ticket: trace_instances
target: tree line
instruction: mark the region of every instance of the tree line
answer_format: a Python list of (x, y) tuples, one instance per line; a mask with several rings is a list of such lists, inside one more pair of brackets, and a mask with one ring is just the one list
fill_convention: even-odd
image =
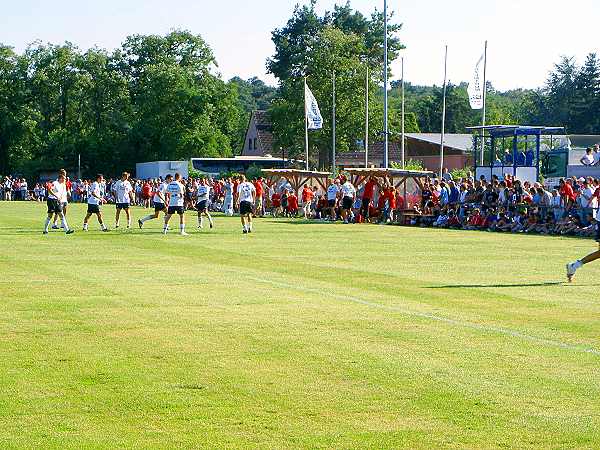
[[(188, 31), (174, 31), (164, 36), (131, 35), (114, 51), (94, 48), (84, 52), (69, 42), (61, 45), (34, 43), (20, 54), (0, 43), (0, 173), (34, 174), (60, 167), (75, 168), (80, 154), (85, 176), (100, 170), (111, 175), (123, 169), (134, 170), (135, 162), (230, 156), (240, 151), (251, 110), (268, 109), (273, 125), (275, 148), (283, 147), (291, 157), (304, 155), (304, 82), (305, 78), (318, 100), (325, 120), (323, 129), (311, 132), (311, 162), (314, 167), (328, 167), (331, 150), (334, 76), (336, 85), (337, 151), (358, 150), (364, 137), (366, 100), (370, 103), (369, 141), (383, 140), (383, 91), (382, 86), (384, 15), (376, 9), (368, 17), (345, 4), (319, 15), (314, 0), (295, 8), (287, 23), (271, 32), (276, 52), (266, 61), (267, 71), (277, 79), (278, 87), (269, 86), (257, 78), (222, 80), (213, 52), (203, 38)], [(590, 54), (580, 67), (573, 58), (562, 57), (541, 89), (499, 92), (488, 82), (487, 122), (492, 123), (566, 126), (568, 133), (598, 133), (600, 129), (600, 64), (595, 54)], [(441, 128), (442, 86), (417, 86), (406, 82), (406, 132), (439, 132)], [(470, 110), (466, 83), (448, 84), (446, 130), (450, 133), (465, 133), (465, 127), (480, 124), (482, 111)], [(401, 127), (399, 82), (393, 82), (390, 91), (390, 139), (398, 141)], [(397, 59), (404, 46), (398, 37), (401, 27), (390, 15), (389, 61)]]

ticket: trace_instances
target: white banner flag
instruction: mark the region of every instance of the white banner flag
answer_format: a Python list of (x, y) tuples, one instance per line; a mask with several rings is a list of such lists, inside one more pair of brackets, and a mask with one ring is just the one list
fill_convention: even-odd
[(306, 118), (308, 122), (308, 129), (312, 130), (321, 129), (323, 126), (323, 119), (316, 99), (306, 83), (305, 84), (305, 108)]
[(480, 72), (480, 68), (484, 58), (483, 54), (478, 61), (475, 68), (472, 81), (469, 84), (467, 89), (471, 108), (475, 110), (482, 109), (484, 105), (484, 87), (481, 79)]

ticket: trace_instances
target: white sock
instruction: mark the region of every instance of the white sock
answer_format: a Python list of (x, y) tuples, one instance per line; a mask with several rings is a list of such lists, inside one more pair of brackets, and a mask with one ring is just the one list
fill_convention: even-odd
[(208, 216), (209, 222), (211, 226), (213, 225), (213, 221), (211, 216)]
[(203, 218), (202, 216), (198, 216), (198, 223), (199, 227), (201, 227), (202, 229), (203, 225)]
[(183, 232), (185, 231), (185, 224), (180, 224), (180, 231)]
[(66, 232), (67, 231), (69, 230), (68, 224), (66, 219), (67, 218), (63, 216), (62, 221), (61, 219), (62, 226)]
[(252, 228), (252, 223), (251, 221), (248, 225), (248, 230), (250, 230), (251, 232)]
[(153, 219), (154, 217), (153, 215), (149, 215), (141, 219), (141, 222), (144, 223), (148, 221)]
[(578, 260), (573, 263), (574, 268), (577, 269), (581, 268), (583, 265), (583, 263), (579, 260)]
[(127, 223), (127, 227), (130, 228), (131, 226), (131, 218), (128, 218)]
[(119, 222), (121, 221), (118, 220), (116, 221), (115, 222), (115, 227), (119, 227)]
[(88, 223), (84, 223), (83, 226), (83, 230), (87, 231), (88, 229)]
[(44, 225), (44, 231), (47, 232), (48, 232), (49, 226), (51, 220), (50, 218), (46, 218)]
[(105, 230), (106, 228), (107, 227), (103, 224), (105, 223), (100, 223), (101, 229), (101, 230)]

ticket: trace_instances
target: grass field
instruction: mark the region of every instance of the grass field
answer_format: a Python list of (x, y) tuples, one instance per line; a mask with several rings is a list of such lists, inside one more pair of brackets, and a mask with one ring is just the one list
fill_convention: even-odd
[[(600, 264), (583, 268), (572, 285), (564, 284), (564, 263), (595, 249), (590, 240), (362, 225), (308, 224), (267, 219), (257, 221), (253, 235), (243, 235), (237, 218), (217, 218), (215, 230), (198, 233), (190, 226), (191, 236), (161, 235), (158, 220), (141, 230), (100, 233), (94, 221), (89, 233), (41, 235), (44, 205), (1, 202), (0, 213), (0, 448), (384, 448), (600, 448)], [(70, 223), (80, 231), (84, 208), (78, 204), (70, 210)], [(112, 226), (114, 208), (107, 206), (108, 224)]]

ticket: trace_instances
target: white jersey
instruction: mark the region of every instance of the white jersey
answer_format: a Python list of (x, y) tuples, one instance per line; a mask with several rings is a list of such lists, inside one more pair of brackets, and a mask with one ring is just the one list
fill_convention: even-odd
[(65, 183), (61, 183), (57, 180), (52, 183), (52, 187), (49, 193), (48, 198), (50, 199), (57, 200), (62, 203), (67, 202), (67, 191)]
[(170, 195), (169, 204), (170, 207), (179, 207), (184, 206), (184, 194), (185, 192), (184, 187), (179, 181), (173, 181), (167, 185), (167, 193)]
[(344, 197), (354, 197), (356, 193), (356, 189), (354, 187), (351, 183), (347, 181), (347, 182), (343, 184), (341, 190), (343, 194)]
[[(168, 184), (165, 182), (163, 182), (156, 188), (154, 192), (153, 201), (154, 203), (163, 204), (166, 202), (166, 196)], [(158, 193), (162, 194), (162, 199), (158, 194)]]
[(100, 184), (97, 182), (93, 182), (88, 188), (88, 198), (87, 203), (91, 205), (99, 205), (101, 202), (99, 198), (97, 197), (102, 197), (102, 192)]
[(253, 184), (248, 182), (242, 182), (238, 187), (238, 194), (240, 202), (253, 202), (253, 199), (256, 192), (255, 188)]
[(196, 192), (197, 202), (201, 202), (208, 201), (211, 188), (210, 186), (206, 185), (199, 185)]
[(130, 204), (130, 194), (133, 190), (131, 183), (127, 180), (124, 181), (120, 180), (113, 185), (113, 189), (116, 194), (116, 203)]
[(329, 186), (327, 190), (327, 199), (330, 201), (335, 200), (339, 191), (339, 187), (337, 185), (333, 184)]

